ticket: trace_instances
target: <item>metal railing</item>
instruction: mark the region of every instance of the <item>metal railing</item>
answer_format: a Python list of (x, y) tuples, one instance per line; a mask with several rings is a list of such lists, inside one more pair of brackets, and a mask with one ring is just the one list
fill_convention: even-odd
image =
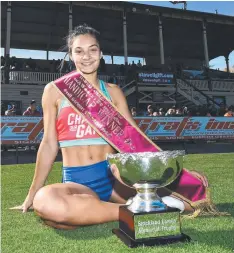
[[(39, 84), (44, 85), (52, 81), (57, 79), (62, 76), (66, 74), (67, 73), (58, 73), (36, 72), (14, 71), (10, 71), (9, 76), (9, 80), (10, 84)], [(234, 92), (234, 82), (233, 80), (227, 81), (229, 80), (212, 80), (211, 82), (211, 86), (213, 91), (227, 91)], [(185, 80), (191, 85), (199, 90), (204, 91), (208, 91), (209, 89), (208, 81), (206, 80)], [(127, 79), (123, 76), (116, 76), (117, 82), (118, 85), (125, 91), (135, 85), (134, 80), (127, 84), (125, 84), (126, 80)], [(107, 75), (104, 75), (100, 74), (98, 78), (107, 82), (110, 80), (111, 76)], [(6, 80), (5, 75), (5, 71), (1, 69), (1, 83), (5, 83)], [(185, 88), (189, 90), (188, 85), (184, 85), (183, 89), (186, 89)], [(192, 91), (191, 89), (190, 94)]]
[(63, 75), (65, 74), (58, 73), (54, 73), (38, 72), (34, 72), (16, 71), (10, 71), (9, 76), (9, 80), (10, 84), (39, 84), (44, 85), (52, 81), (57, 79)]
[[(234, 80), (211, 80), (211, 87), (213, 91), (228, 91), (233, 92), (234, 90)], [(188, 82), (200, 90), (204, 91), (208, 91), (209, 89), (209, 85), (208, 80), (188, 80), (186, 79), (187, 83)]]
[(234, 81), (212, 81), (212, 87), (214, 91), (227, 91), (234, 92)]
[[(52, 81), (57, 79), (66, 74), (67, 73), (53, 73), (39, 72), (35, 72), (15, 71), (10, 71), (9, 76), (9, 80), (10, 84), (39, 84), (44, 85)], [(118, 85), (123, 86), (125, 85), (125, 77), (123, 76), (116, 76), (117, 82)], [(112, 76), (106, 75), (98, 75), (99, 79), (104, 80), (102, 81), (108, 82), (111, 77)], [(4, 71), (1, 71), (1, 78), (3, 74), (4, 76)]]
[(200, 90), (205, 90), (203, 91), (209, 90), (208, 84), (208, 80), (187, 80), (186, 78), (186, 82), (187, 81), (194, 86)]

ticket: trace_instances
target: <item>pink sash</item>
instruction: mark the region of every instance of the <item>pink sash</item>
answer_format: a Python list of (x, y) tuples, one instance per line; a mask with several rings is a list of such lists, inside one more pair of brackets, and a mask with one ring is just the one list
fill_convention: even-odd
[(68, 99), (74, 109), (79, 111), (79, 112), (86, 120), (91, 127), (118, 151), (127, 153), (140, 152), (156, 152), (162, 150), (158, 147), (139, 130), (135, 127), (131, 125), (117, 109), (114, 104), (107, 100), (107, 98), (98, 90), (93, 87), (93, 85), (89, 84), (82, 75), (75, 71), (74, 71), (55, 81), (54, 82), (59, 91)]
[[(112, 146), (118, 151), (123, 153), (140, 152), (157, 152), (162, 150), (143, 133), (129, 122), (118, 110), (112, 102), (108, 100), (105, 96), (91, 84), (80, 74), (76, 71), (74, 71), (54, 81), (53, 84), (64, 97), (68, 100), (75, 111), (82, 115), (89, 125)], [(208, 189), (195, 177), (184, 168), (178, 179), (166, 188), (177, 197), (187, 201), (195, 210), (192, 216), (193, 217), (203, 213), (220, 214), (215, 208), (211, 201)]]

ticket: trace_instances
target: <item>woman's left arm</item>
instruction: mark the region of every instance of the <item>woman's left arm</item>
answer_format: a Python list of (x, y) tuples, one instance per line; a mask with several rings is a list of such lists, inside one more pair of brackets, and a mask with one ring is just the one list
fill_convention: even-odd
[(128, 105), (125, 96), (123, 92), (118, 86), (113, 84), (109, 84), (111, 88), (111, 96), (113, 101), (112, 101), (118, 109), (121, 114), (133, 125), (139, 129), (138, 125), (137, 125), (132, 116), (128, 107)]

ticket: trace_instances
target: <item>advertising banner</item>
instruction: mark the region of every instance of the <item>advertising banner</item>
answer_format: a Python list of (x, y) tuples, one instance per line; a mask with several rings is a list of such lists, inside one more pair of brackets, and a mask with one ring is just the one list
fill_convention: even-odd
[[(150, 139), (158, 141), (185, 140), (203, 139), (204, 140), (227, 139), (234, 139), (234, 117), (135, 117), (135, 120), (140, 128)], [(33, 144), (40, 143), (43, 135), (43, 118), (39, 117), (27, 117), (18, 116), (14, 117), (1, 117), (1, 144)]]

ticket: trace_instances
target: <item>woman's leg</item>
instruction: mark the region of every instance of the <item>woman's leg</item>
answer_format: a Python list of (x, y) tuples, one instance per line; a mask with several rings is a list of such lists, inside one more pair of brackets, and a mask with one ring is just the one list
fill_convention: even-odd
[(105, 202), (101, 201), (96, 194), (92, 190), (85, 186), (79, 184), (73, 183), (66, 183), (64, 184), (60, 183), (46, 186), (40, 189), (36, 195), (34, 199), (33, 206), (36, 213), (39, 216), (44, 220), (47, 225), (52, 226), (58, 228), (67, 229), (71, 229), (75, 226), (81, 225), (85, 225), (98, 224), (113, 221), (117, 221), (119, 217), (119, 208), (120, 204)]

